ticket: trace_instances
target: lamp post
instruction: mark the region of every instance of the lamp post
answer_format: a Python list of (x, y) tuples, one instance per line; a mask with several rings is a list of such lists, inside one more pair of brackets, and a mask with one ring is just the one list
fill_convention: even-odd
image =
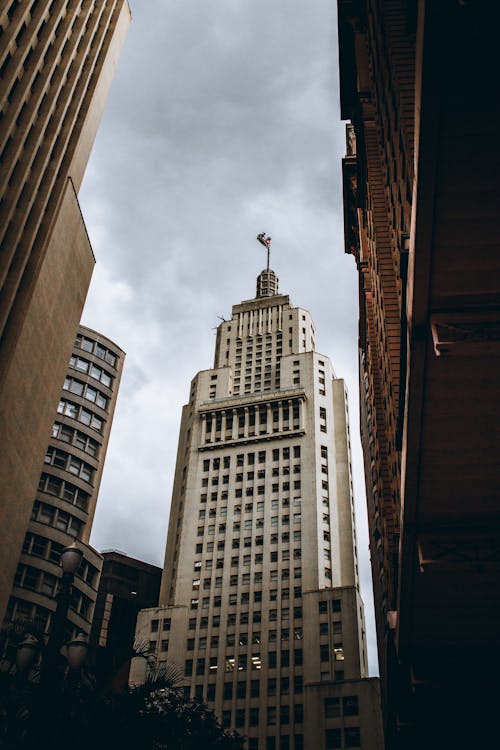
[(62, 550), (61, 557), (61, 564), (63, 572), (60, 589), (57, 598), (57, 606), (55, 611), (51, 630), (43, 658), (41, 675), (42, 683), (46, 684), (54, 680), (55, 674), (55, 669), (60, 649), (63, 643), (65, 623), (70, 601), (72, 586), (75, 574), (78, 569), (83, 558), (83, 551), (74, 543)]

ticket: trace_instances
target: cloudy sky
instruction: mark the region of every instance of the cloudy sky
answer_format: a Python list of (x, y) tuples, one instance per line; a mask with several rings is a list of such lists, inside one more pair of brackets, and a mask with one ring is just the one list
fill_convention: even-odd
[(229, 317), (232, 305), (255, 295), (255, 278), (265, 264), (265, 252), (254, 238), (262, 230), (273, 237), (271, 263), (280, 279), (280, 291), (291, 294), (292, 303), (310, 310), (316, 325), (318, 350), (331, 357), (338, 376), (346, 378), (350, 396), (356, 501), (363, 590), (370, 636), (372, 674), (376, 669), (361, 452), (358, 444), (357, 347), (357, 282), (354, 260), (344, 254), (341, 190), (341, 160), (345, 146), (344, 126), (339, 119), (337, 41), (335, 3), (330, 0), (219, 0), (212, 4), (193, 0), (131, 1), (132, 23), (79, 198), (97, 261), (83, 322), (110, 337), (128, 352), (91, 541), (99, 549), (116, 548), (155, 564), (162, 565), (181, 409), (188, 397), (189, 382), (197, 371), (212, 366), (217, 316)]

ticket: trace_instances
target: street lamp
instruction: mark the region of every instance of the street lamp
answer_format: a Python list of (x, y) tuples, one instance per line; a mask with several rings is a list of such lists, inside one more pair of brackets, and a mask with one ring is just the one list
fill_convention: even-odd
[(24, 674), (33, 666), (40, 648), (40, 642), (36, 637), (28, 633), (21, 642), (17, 645), (15, 658), (17, 670), (20, 674)]
[(72, 586), (75, 574), (78, 569), (83, 558), (83, 551), (74, 542), (61, 551), (61, 564), (63, 572), (60, 588), (57, 598), (57, 606), (54, 614), (53, 621), (42, 664), (42, 682), (47, 683), (54, 679), (54, 671), (60, 649), (62, 645), (67, 612), (69, 607)]
[(66, 656), (68, 665), (71, 670), (78, 670), (83, 666), (89, 649), (89, 644), (87, 638), (82, 634), (80, 634), (66, 645)]

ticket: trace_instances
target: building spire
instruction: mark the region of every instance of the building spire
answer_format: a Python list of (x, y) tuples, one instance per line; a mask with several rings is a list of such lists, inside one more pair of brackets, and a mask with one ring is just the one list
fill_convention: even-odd
[(256, 298), (273, 296), (278, 294), (278, 279), (275, 273), (270, 268), (270, 249), (271, 237), (267, 236), (265, 232), (258, 234), (256, 239), (267, 249), (267, 268), (260, 273), (257, 279), (257, 287)]
[(265, 232), (261, 232), (263, 233), (258, 234), (256, 239), (267, 249), (267, 267), (266, 269), (269, 273), (270, 267), (270, 249), (271, 237), (267, 236)]

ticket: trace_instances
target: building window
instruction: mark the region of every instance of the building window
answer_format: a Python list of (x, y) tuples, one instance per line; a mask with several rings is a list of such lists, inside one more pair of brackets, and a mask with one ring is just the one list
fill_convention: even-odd
[(358, 696), (344, 696), (342, 700), (343, 708), (343, 716), (357, 716), (359, 713), (358, 700)]
[(344, 730), (344, 748), (355, 748), (360, 747), (360, 727), (346, 727)]
[(325, 730), (325, 746), (327, 750), (337, 750), (342, 748), (342, 743), (341, 728), (331, 728)]

